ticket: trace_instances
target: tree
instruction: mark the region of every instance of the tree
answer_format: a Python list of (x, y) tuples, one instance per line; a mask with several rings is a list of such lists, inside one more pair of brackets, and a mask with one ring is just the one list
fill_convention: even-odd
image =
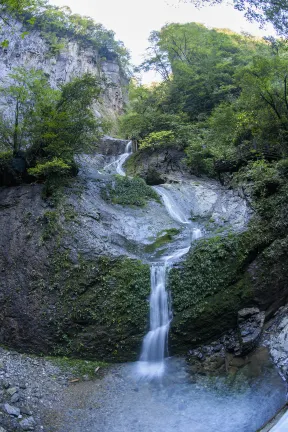
[(58, 97), (48, 103), (39, 105), (37, 115), (38, 119), (31, 128), (31, 132), (33, 139), (33, 143), (30, 150), (42, 162), (42, 158), (60, 158), (67, 162), (71, 162), (76, 154), (91, 151), (91, 145), (99, 138), (100, 134), (101, 120), (96, 118), (92, 109), (93, 102), (98, 99), (101, 89), (99, 80), (90, 74), (86, 74), (79, 78), (76, 78), (70, 82), (63, 85), (60, 89)]
[[(250, 20), (257, 21), (262, 27), (267, 22), (271, 22), (278, 33), (286, 38), (288, 35), (288, 4), (286, 0), (233, 0), (233, 4), (235, 9), (245, 12), (245, 16)], [(208, 4), (213, 5), (218, 4), (227, 3), (227, 0), (188, 0), (192, 3), (199, 7)]]
[(3, 107), (0, 113), (0, 138), (2, 146), (12, 149), (14, 154), (17, 154), (21, 149), (25, 149), (31, 141), (31, 127), (37, 119), (37, 112), (41, 106), (47, 104), (48, 100), (53, 100), (57, 99), (57, 91), (51, 89), (47, 80), (42, 71), (31, 70), (27, 70), (23, 67), (14, 69), (0, 88), (0, 91)]

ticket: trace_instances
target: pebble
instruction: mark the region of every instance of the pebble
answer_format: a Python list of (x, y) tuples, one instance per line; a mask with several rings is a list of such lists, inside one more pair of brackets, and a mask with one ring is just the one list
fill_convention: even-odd
[(10, 400), (11, 403), (15, 403), (19, 401), (20, 398), (18, 393), (17, 393), (13, 394), (13, 395)]
[(10, 387), (10, 383), (8, 381), (4, 380), (2, 384), (2, 386), (6, 389), (8, 389)]
[(5, 430), (4, 428), (0, 426), (0, 432), (6, 432), (6, 428)]
[(28, 415), (32, 415), (32, 411), (26, 406), (21, 406), (23, 407), (20, 407), (21, 414)]
[(25, 419), (24, 419), (21, 421), (19, 423), (21, 427), (24, 431), (27, 431), (34, 430), (36, 423), (33, 417), (29, 417)]
[(10, 396), (14, 395), (17, 391), (17, 388), (16, 387), (12, 387), (8, 389), (7, 392)]
[(14, 406), (12, 406), (7, 403), (5, 405), (4, 403), (4, 408), (6, 412), (10, 415), (14, 415), (12, 416), (18, 417), (20, 414), (20, 409)]

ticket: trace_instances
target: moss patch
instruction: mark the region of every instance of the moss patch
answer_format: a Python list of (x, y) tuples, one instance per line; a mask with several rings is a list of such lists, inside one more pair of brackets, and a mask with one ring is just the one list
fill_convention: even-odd
[(146, 331), (148, 311), (148, 304), (147, 299), (150, 292), (150, 275), (149, 266), (138, 261), (125, 258), (114, 258), (100, 257), (94, 261), (85, 261), (81, 257), (76, 265), (71, 262), (68, 252), (54, 256), (54, 273), (50, 290), (56, 294), (57, 308), (52, 325), (57, 340), (53, 351), (57, 355), (69, 355), (108, 361), (120, 361), (133, 360), (137, 358), (142, 339)]
[(253, 226), (248, 231), (241, 234), (229, 234), (225, 237), (217, 236), (213, 238), (200, 240), (188, 256), (182, 267), (172, 269), (169, 275), (169, 283), (172, 293), (174, 317), (171, 338), (175, 351), (183, 352), (193, 345), (218, 337), (236, 324), (237, 312), (241, 308), (253, 303), (253, 285), (251, 275), (247, 272), (247, 268), (257, 255), (269, 245), (272, 239), (263, 226)]
[(159, 233), (158, 234), (156, 240), (152, 243), (148, 245), (144, 249), (146, 253), (151, 253), (153, 252), (164, 245), (173, 241), (174, 237), (180, 233), (180, 230), (173, 228), (171, 229), (163, 230)]
[(147, 185), (143, 179), (137, 178), (129, 178), (116, 175), (114, 181), (104, 189), (102, 189), (101, 194), (102, 198), (115, 204), (119, 204), (129, 206), (137, 206), (141, 207), (145, 206), (148, 200), (152, 199), (160, 203), (160, 199), (158, 195), (151, 187)]
[(80, 377), (87, 376), (91, 379), (96, 377), (96, 372), (95, 372), (98, 368), (107, 366), (107, 363), (94, 361), (74, 359), (69, 358), (65, 357), (47, 357), (48, 360), (53, 363), (65, 372), (69, 372), (76, 378)]

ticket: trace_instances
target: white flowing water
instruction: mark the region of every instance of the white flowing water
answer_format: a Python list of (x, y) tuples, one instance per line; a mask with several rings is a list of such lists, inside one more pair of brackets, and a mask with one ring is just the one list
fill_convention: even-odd
[[(172, 317), (170, 297), (166, 289), (166, 276), (173, 263), (178, 260), (184, 255), (188, 253), (190, 246), (186, 246), (188, 247), (177, 250), (170, 255), (162, 258), (162, 262), (158, 263), (152, 264), (150, 269), (151, 275), (150, 315), (150, 328), (143, 341), (142, 350), (138, 366), (138, 374), (142, 377), (150, 379), (161, 377), (164, 373), (165, 369), (165, 358), (168, 354), (168, 335), (170, 324)], [(168, 212), (174, 220), (183, 224), (190, 224), (189, 219), (176, 203), (169, 192), (159, 186), (153, 187), (161, 196)], [(201, 237), (201, 229), (194, 229), (191, 237), (193, 242)]]
[(168, 212), (173, 219), (178, 222), (182, 224), (189, 224), (190, 222), (188, 218), (185, 214), (182, 209), (180, 209), (168, 189), (160, 186), (154, 186), (153, 188), (162, 198), (165, 206)]
[(114, 171), (114, 169), (118, 175), (124, 176), (126, 175), (123, 166), (126, 161), (131, 154), (132, 152), (132, 141), (129, 141), (126, 146), (125, 148), (125, 152), (117, 157), (114, 161), (110, 163), (103, 168), (104, 171), (110, 170)]

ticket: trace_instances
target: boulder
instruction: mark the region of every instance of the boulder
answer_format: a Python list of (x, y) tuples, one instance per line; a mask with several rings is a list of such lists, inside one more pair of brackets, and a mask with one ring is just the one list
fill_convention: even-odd
[(258, 308), (245, 308), (239, 311), (238, 312), (238, 329), (240, 345), (241, 349), (240, 350), (241, 355), (247, 354), (253, 350), (257, 345), (261, 336), (264, 324), (265, 318), (265, 312), (261, 312)]

